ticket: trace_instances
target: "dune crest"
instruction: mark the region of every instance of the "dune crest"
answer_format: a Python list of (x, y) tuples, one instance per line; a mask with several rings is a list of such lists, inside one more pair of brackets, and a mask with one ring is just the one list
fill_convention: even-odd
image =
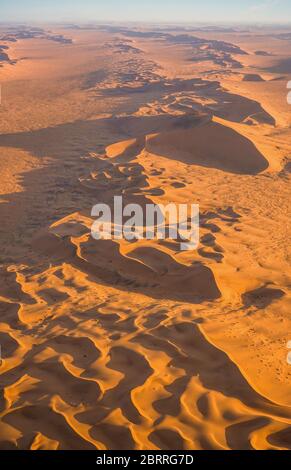
[(264, 157), (249, 140), (230, 128), (216, 122), (212, 122), (201, 126), (190, 129), (173, 131), (168, 133), (160, 134), (147, 139), (146, 149), (150, 152), (176, 159), (188, 164), (198, 165), (215, 168), (232, 173), (247, 174), (256, 174), (268, 169), (268, 162)]
[[(20, 27), (10, 34), (1, 25), (0, 72), (5, 90), (1, 106), (0, 167), (3, 178), (0, 185), (1, 247), (0, 286), (0, 449), (63, 450), (150, 449), (177, 450), (273, 450), (290, 449), (291, 403), (290, 367), (287, 362), (291, 307), (290, 284), (290, 110), (285, 100), (286, 80), (281, 74), (291, 60), (288, 39), (269, 29), (251, 30), (246, 35), (235, 28), (161, 29), (96, 25), (73, 25), (49, 30)], [(112, 206), (115, 195), (122, 196), (125, 204), (133, 203), (145, 208), (147, 204), (200, 204), (200, 242), (197, 250), (180, 251), (180, 239), (150, 240), (95, 240), (91, 235), (93, 205), (102, 203)]]

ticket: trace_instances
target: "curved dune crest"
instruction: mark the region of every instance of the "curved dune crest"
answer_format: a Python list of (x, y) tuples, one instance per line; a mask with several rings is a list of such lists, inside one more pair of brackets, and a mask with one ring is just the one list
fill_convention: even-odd
[[(274, 62), (260, 57), (255, 68), (256, 56), (252, 53), (239, 64), (232, 56), (238, 50), (223, 41), (207, 41), (210, 50), (193, 36), (135, 31), (131, 39), (121, 32), (103, 31), (77, 31), (68, 56), (66, 49), (51, 41), (41, 46), (20, 44), (18, 53), (28, 58), (1, 69), (7, 79), (9, 103), (3, 106), (4, 116), (0, 139), (1, 264), (0, 269), (0, 449), (63, 450), (159, 450), (269, 450), (290, 449), (291, 435), (290, 367), (288, 363), (291, 301), (290, 258), (290, 109), (286, 102), (286, 78), (274, 77), (263, 67)], [(90, 233), (95, 217), (91, 212), (93, 205), (106, 202), (115, 216), (114, 196), (123, 196), (123, 205), (139, 204), (144, 214), (148, 204), (200, 204), (200, 243), (196, 250), (181, 251), (181, 234), (172, 236), (166, 230), (166, 239), (94, 240)], [(242, 41), (250, 52), (264, 46), (263, 38), (233, 32), (237, 41)], [(270, 54), (281, 58), (282, 41), (271, 41)], [(188, 58), (193, 55), (212, 60), (194, 62)]]
[[(218, 299), (221, 295), (214, 276), (210, 268), (198, 262), (191, 266), (186, 266), (179, 263), (169, 255), (155, 248), (148, 247), (134, 249), (125, 256), (120, 250), (119, 246), (116, 242), (109, 240), (101, 240), (97, 241), (87, 235), (73, 240), (69, 237), (60, 237), (55, 234), (49, 233), (45, 235), (41, 234), (35, 241), (35, 249), (41, 252), (52, 259), (69, 263), (84, 273), (97, 278), (106, 284), (111, 284), (122, 289), (125, 288), (130, 291), (141, 291), (150, 297), (157, 298), (164, 297), (175, 300), (182, 300), (194, 303)], [(159, 270), (156, 265), (158, 259)]]
[(184, 162), (184, 163), (219, 169), (228, 172), (239, 174), (256, 174), (268, 169), (268, 162), (251, 141), (234, 130), (215, 122), (211, 122), (201, 126), (193, 128), (163, 133), (151, 136), (147, 139), (146, 148), (149, 152)]
[[(178, 263), (175, 259), (157, 249), (148, 247), (136, 249), (125, 256), (121, 253), (118, 246), (115, 242), (107, 240), (97, 242), (89, 238), (86, 242), (80, 243), (78, 251), (80, 257), (88, 263), (91, 273), (94, 274), (94, 266), (98, 271), (98, 277), (100, 277), (100, 267), (104, 276), (106, 272), (113, 274), (116, 278), (116, 284), (125, 284), (128, 290), (141, 290), (151, 297), (155, 298), (164, 297), (175, 300), (181, 299), (194, 303), (209, 300), (215, 300), (221, 296), (211, 269), (199, 263), (189, 267)], [(157, 258), (160, 260), (158, 272), (156, 269), (154, 262)]]
[(121, 157), (125, 157), (130, 158), (135, 156), (140, 152), (141, 152), (144, 146), (144, 138), (136, 138), (134, 139), (128, 140), (116, 143), (111, 145), (106, 148), (106, 155), (110, 158)]

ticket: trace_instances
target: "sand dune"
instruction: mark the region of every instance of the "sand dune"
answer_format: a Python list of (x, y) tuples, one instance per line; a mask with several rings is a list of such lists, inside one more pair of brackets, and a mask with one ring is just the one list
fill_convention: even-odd
[[(0, 449), (129, 449), (274, 450), (291, 448), (290, 367), (286, 361), (290, 327), (290, 123), (290, 110), (282, 93), (284, 81), (273, 61), (288, 59), (288, 39), (267, 42), (273, 31), (244, 34), (232, 29), (200, 28), (194, 31), (142, 29), (98, 26), (89, 28), (74, 25), (66, 30), (19, 30), (13, 41), (1, 30), (1, 43), (7, 43), (15, 64), (3, 63), (0, 72), (5, 82), (0, 141), (2, 181), (0, 185), (1, 244), (0, 289), (0, 342), (2, 355), (0, 369)], [(114, 195), (123, 195), (125, 203), (190, 203), (200, 204), (200, 243), (197, 250), (180, 252), (180, 240), (94, 240), (91, 236), (91, 207), (101, 201), (112, 205)]]
[(157, 135), (147, 140), (146, 148), (149, 152), (161, 155), (178, 160), (188, 164), (192, 164), (215, 168), (234, 173), (247, 174), (255, 174), (268, 169), (268, 162), (252, 143), (235, 131), (216, 122), (212, 122), (205, 125), (190, 129)]
[(265, 80), (260, 76), (262, 75), (254, 74), (248, 74), (244, 75), (243, 81), (251, 81), (260, 82)]

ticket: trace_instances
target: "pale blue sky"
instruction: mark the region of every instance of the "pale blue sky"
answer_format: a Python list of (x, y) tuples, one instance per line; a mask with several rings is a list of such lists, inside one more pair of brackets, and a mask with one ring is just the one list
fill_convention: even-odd
[(278, 22), (291, 23), (291, 0), (0, 0), (0, 21), (40, 21), (44, 22), (59, 21), (86, 21), (90, 22), (97, 21), (128, 21), (179, 22), (237, 22)]

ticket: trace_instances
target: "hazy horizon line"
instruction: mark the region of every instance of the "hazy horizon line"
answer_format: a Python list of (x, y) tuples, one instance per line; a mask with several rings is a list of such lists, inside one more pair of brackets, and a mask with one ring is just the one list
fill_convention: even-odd
[(120, 25), (132, 24), (141, 25), (166, 25), (177, 26), (181, 25), (188, 26), (236, 26), (291, 26), (291, 19), (285, 22), (281, 21), (243, 21), (245, 20), (240, 21), (228, 20), (224, 21), (214, 20), (204, 21), (204, 20), (192, 22), (185, 20), (180, 20), (176, 22), (165, 20), (121, 20), (123, 21), (115, 20), (109, 19), (89, 20), (80, 20), (76, 21), (72, 19), (54, 20), (47, 20), (45, 21), (32, 19), (18, 20), (0, 20), (0, 25), (10, 24), (21, 25), (38, 24), (49, 25), (53, 24), (58, 25), (83, 25), (87, 26), (115, 24)]

